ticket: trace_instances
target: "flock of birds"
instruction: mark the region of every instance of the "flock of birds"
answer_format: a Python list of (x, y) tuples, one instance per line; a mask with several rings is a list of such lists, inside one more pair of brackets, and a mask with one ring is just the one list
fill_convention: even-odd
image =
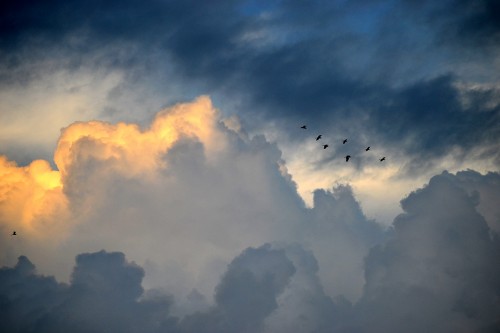
[[(351, 157), (351, 155), (346, 155), (345, 158), (346, 162), (348, 162)], [(319, 141), (322, 137), (322, 135), (320, 134), (316, 137), (316, 141)], [(386, 158), (385, 156), (381, 158), (380, 157), (379, 161), (382, 162), (386, 160)], [(325, 149), (329, 147), (329, 145), (327, 144), (323, 144), (323, 149)], [(307, 130), (307, 125), (304, 125), (300, 127), (302, 129)], [(342, 144), (346, 144), (348, 140), (347, 139), (343, 139)], [(370, 146), (368, 146), (365, 150), (365, 151), (369, 151), (370, 150)]]

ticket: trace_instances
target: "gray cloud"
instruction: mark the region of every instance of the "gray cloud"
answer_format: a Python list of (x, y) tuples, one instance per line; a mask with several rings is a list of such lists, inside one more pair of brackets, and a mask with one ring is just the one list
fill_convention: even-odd
[[(323, 288), (329, 281), (320, 278), (321, 270), (330, 265), (342, 271), (335, 263), (341, 253), (333, 251), (329, 260), (317, 261), (315, 251), (307, 250), (300, 243), (249, 247), (229, 263), (214, 289), (214, 303), (206, 309), (193, 310), (180, 317), (172, 316), (172, 310), (175, 306), (171, 298), (151, 291), (145, 292), (141, 284), (144, 273), (142, 268), (125, 260), (123, 253), (96, 252), (78, 255), (69, 286), (58, 283), (54, 278), (37, 275), (34, 267), (26, 257), (20, 257), (16, 267), (0, 269), (0, 296), (2, 311), (0, 315), (6, 331), (55, 331), (77, 326), (83, 331), (94, 330), (142, 332), (290, 332), (386, 332), (390, 331), (427, 332), (495, 332), (498, 328), (500, 285), (498, 281), (499, 270), (500, 238), (490, 225), (497, 209), (490, 204), (498, 195), (497, 173), (482, 175), (470, 170), (454, 175), (446, 172), (432, 178), (426, 186), (412, 193), (401, 202), (404, 212), (395, 220), (390, 238), (371, 248), (363, 266), (366, 281), (360, 298), (352, 303), (341, 295), (334, 297), (328, 295)], [(334, 221), (331, 234), (325, 227), (326, 238), (353, 224), (338, 223), (351, 214), (362, 214), (351, 201), (348, 188), (341, 188), (331, 193), (317, 192), (318, 211), (311, 221), (314, 225), (327, 222), (325, 215)], [(190, 298), (204, 298), (197, 292), (192, 292)], [(362, 239), (358, 230), (349, 235)], [(371, 239), (373, 245), (381, 241)], [(366, 234), (377, 235), (373, 230)], [(315, 239), (320, 234), (313, 232)]]
[(287, 256), (293, 263), (296, 270), (285, 290), (278, 298), (279, 307), (266, 319), (264, 332), (271, 332), (275, 333), (282, 332), (336, 332), (341, 331), (350, 320), (352, 313), (352, 304), (342, 296), (338, 296), (333, 299), (326, 294), (323, 288), (321, 281), (318, 276), (319, 266), (313, 252), (304, 250), (299, 244), (285, 245), (285, 252)]
[(0, 316), (4, 332), (49, 332), (70, 330), (77, 332), (102, 331), (115, 332), (175, 332), (175, 318), (167, 317), (171, 301), (166, 297), (149, 300), (137, 300), (144, 293), (141, 284), (144, 273), (141, 268), (126, 261), (122, 253), (109, 253), (102, 251), (94, 253), (78, 255), (70, 285), (57, 283), (53, 277), (46, 277), (36, 274), (35, 268), (26, 257), (20, 257), (17, 265), (13, 268), (3, 268), (0, 272), (2, 306), (4, 310)]
[(36, 331), (36, 322), (48, 314), (52, 308), (56, 307), (63, 299), (67, 286), (60, 284), (52, 277), (48, 277), (35, 275), (35, 266), (25, 256), (21, 256), (18, 261), (15, 267), (11, 268), (4, 267), (0, 269), (0, 307), (3, 311), (0, 311), (0, 327), (3, 332), (29, 332)]
[(402, 203), (405, 213), (396, 219), (394, 223), (395, 234), (393, 239), (384, 244), (373, 248), (366, 260), (366, 283), (363, 295), (356, 307), (362, 327), (370, 327), (370, 332), (382, 332), (403, 330), (410, 332), (492, 331), (492, 327), (498, 327), (500, 285), (496, 277), (499, 273), (498, 259), (500, 251), (500, 243), (497, 233), (492, 234), (485, 220), (477, 211), (479, 197), (469, 195), (460, 184), (460, 179), (465, 175), (458, 176), (445, 173), (432, 178), (427, 186), (409, 195)]
[(276, 299), (282, 292), (295, 272), (294, 266), (282, 250), (271, 249), (270, 245), (265, 245), (256, 249), (249, 248), (231, 262), (216, 289), (215, 296), (216, 305), (209, 311), (188, 316), (180, 323), (185, 332), (254, 332), (261, 331), (264, 319), (272, 313), (278, 306)]
[(363, 260), (371, 247), (384, 241), (387, 236), (387, 231), (374, 221), (366, 219), (359, 204), (354, 198), (351, 188), (347, 186), (340, 186), (330, 191), (316, 190), (313, 200), (314, 204), (307, 217), (309, 226), (305, 231), (306, 236), (303, 242), (310, 247), (321, 264), (320, 276), (328, 295), (342, 295), (351, 300), (356, 300), (361, 294), (364, 282), (363, 275)]
[(477, 206), (477, 210), (485, 219), (489, 227), (498, 234), (500, 234), (500, 208), (497, 204), (495, 198), (499, 197), (500, 185), (500, 175), (497, 173), (491, 172), (485, 175), (482, 175), (472, 170), (468, 170), (466, 171), (458, 172), (456, 175), (455, 181), (468, 192), (471, 197), (476, 197), (479, 202)]
[[(313, 250), (320, 263), (333, 263), (321, 269), (320, 276), (329, 295), (343, 294), (351, 300), (359, 297), (363, 283), (363, 259), (372, 246), (384, 240), (386, 231), (379, 224), (366, 218), (350, 187), (341, 186), (330, 191), (317, 191), (314, 196), (314, 208), (306, 208), (289, 178), (280, 172), (281, 152), (262, 137), (255, 137), (247, 141), (222, 128), (229, 141), (225, 151), (214, 157), (208, 156), (205, 146), (196, 140), (182, 139), (162, 158), (166, 166), (153, 183), (140, 177), (127, 178), (113, 173), (114, 160), (78, 159), (65, 180), (65, 189), (79, 223), (73, 233), (74, 240), (63, 247), (68, 255), (103, 247), (125, 251), (137, 262), (149, 261), (155, 267), (146, 281), (149, 285), (169, 287), (177, 297), (182, 297), (194, 287), (208, 296), (219, 278), (220, 264), (227, 263), (233, 254), (249, 246), (257, 246), (265, 242), (298, 242)], [(178, 277), (174, 286), (165, 285), (159, 278), (168, 267), (176, 270)], [(75, 146), (84, 145), (81, 156), (86, 156), (85, 140)], [(88, 214), (88, 207), (92, 207), (92, 212)], [(129, 244), (137, 244), (132, 250)], [(200, 276), (200, 270), (207, 273)]]

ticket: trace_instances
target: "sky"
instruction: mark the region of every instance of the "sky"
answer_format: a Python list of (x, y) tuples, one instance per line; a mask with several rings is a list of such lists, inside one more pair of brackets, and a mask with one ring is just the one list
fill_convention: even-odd
[(496, 0), (392, 1), (291, 0), (273, 1), (197, 1), (163, 0), (137, 1), (25, 0), (0, 3), (0, 309), (1, 332), (216, 332), (270, 333), (293, 332), (497, 332), (500, 327), (500, 6)]

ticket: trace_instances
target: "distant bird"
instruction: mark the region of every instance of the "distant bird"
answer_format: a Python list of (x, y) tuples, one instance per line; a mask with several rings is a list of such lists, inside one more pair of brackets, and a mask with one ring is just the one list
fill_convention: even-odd
[(304, 125), (299, 128), (306, 129), (307, 129), (307, 126), (306, 125)]
[(370, 146), (368, 146), (365, 150), (365, 151), (369, 151), (370, 150)]
[(380, 162), (385, 161), (386, 158), (384, 157), (383, 156), (380, 160)]
[(13, 230), (12, 235), (13, 236), (17, 235), (15, 230), (14, 232)]
[(324, 144), (323, 147), (323, 149), (325, 149), (330, 146), (328, 144)]
[(316, 139), (317, 142), (320, 138), (321, 140), (322, 135), (318, 135)]
[(348, 155), (345, 157), (346, 161), (347, 163), (351, 157), (352, 156)]
[(347, 139), (344, 139), (343, 142), (344, 145), (347, 141)]

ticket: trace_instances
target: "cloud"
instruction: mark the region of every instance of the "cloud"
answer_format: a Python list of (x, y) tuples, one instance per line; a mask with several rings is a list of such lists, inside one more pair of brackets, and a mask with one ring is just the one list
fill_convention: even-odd
[(492, 234), (484, 218), (476, 211), (479, 200), (478, 195), (470, 195), (460, 183), (464, 174), (455, 176), (446, 172), (432, 178), (427, 186), (411, 194), (401, 202), (405, 212), (394, 221), (394, 238), (372, 249), (366, 260), (366, 283), (362, 297), (356, 306), (361, 326), (370, 327), (371, 332), (385, 332), (403, 329), (408, 332), (435, 331), (490, 331), (486, 328), (497, 326), (500, 307), (498, 300), (500, 285), (495, 277), (499, 274), (497, 261), (500, 249), (498, 234)]
[(252, 332), (261, 331), (264, 319), (272, 313), (278, 306), (276, 299), (283, 291), (288, 284), (295, 271), (293, 264), (286, 256), (283, 250), (271, 249), (271, 245), (267, 244), (256, 249), (251, 248), (247, 249), (230, 263), (227, 270), (216, 289), (215, 295), (216, 305), (209, 311), (188, 316), (181, 321), (181, 326), (187, 332)]
[[(50, 301), (28, 316), (34, 319), (18, 318), (12, 327), (25, 324), (48, 331), (82, 322), (82, 330), (101, 329), (107, 317), (112, 329), (143, 327), (145, 331), (189, 331), (195, 330), (285, 332), (295, 327), (302, 332), (402, 330), (410, 319), (418, 330), (439, 331), (461, 326), (471, 330), (494, 327), (498, 309), (495, 259), (499, 250), (497, 229), (498, 173), (480, 174), (471, 170), (453, 174), (445, 173), (432, 178), (428, 185), (405, 198), (400, 205), (404, 212), (388, 231), (366, 216), (351, 187), (343, 185), (313, 193), (313, 206), (307, 207), (299, 196), (277, 146), (261, 136), (250, 137), (236, 127), (228, 129), (207, 96), (191, 102), (178, 104), (161, 112), (145, 128), (133, 123), (80, 122), (70, 125), (62, 131), (55, 155), (57, 170), (41, 159), (23, 167), (2, 158), (1, 244), (1, 264), (13, 266), (21, 253), (37, 263), (38, 271), (56, 278), (48, 278), (35, 274), (34, 267), (23, 257), (15, 268), (4, 268), (2, 272), (17, 279), (25, 276), (36, 285), (25, 290), (42, 290)], [(3, 301), (8, 311), (15, 311), (24, 298), (12, 304), (12, 280), (2, 280)], [(69, 268), (74, 257), (79, 254), (72, 275)], [(122, 322), (121, 315), (136, 312)], [(10, 236), (11, 229), (19, 230), (18, 236)], [(122, 253), (96, 252), (103, 249)]]
[(363, 260), (371, 247), (382, 242), (387, 236), (386, 231), (376, 222), (365, 217), (358, 202), (354, 198), (351, 188), (347, 186), (340, 186), (330, 191), (317, 190), (314, 194), (313, 201), (314, 203), (307, 218), (309, 226), (305, 231), (306, 235), (304, 241), (310, 248), (321, 264), (328, 262), (328, 265), (323, 265), (319, 273), (327, 294), (333, 296), (341, 294), (351, 300), (355, 300), (361, 295), (363, 283)]
[(500, 182), (499, 173), (491, 172), (485, 175), (482, 175), (472, 170), (466, 170), (468, 171), (457, 172), (455, 180), (459, 185), (461, 187), (468, 192), (471, 197), (478, 197), (477, 211), (483, 216), (490, 228), (498, 234), (500, 234), (500, 213), (498, 205), (496, 205), (495, 200), (499, 195), (500, 187)]
[[(498, 167), (495, 145), (498, 137), (498, 106), (473, 111), (458, 104), (456, 84), (488, 83), (495, 86), (498, 48), (490, 47), (490, 52), (476, 52), (477, 47), (461, 41), (474, 39), (480, 46), (493, 45), (498, 32), (493, 1), (445, 1), (438, 4), (424, 2), (417, 11), (411, 2), (310, 2), (306, 4), (294, 1), (271, 3), (236, 1), (206, 5), (182, 1), (153, 1), (139, 8), (131, 1), (101, 3), (75, 0), (70, 2), (52, 1), (34, 5), (3, 5), (1, 32), (5, 56), (0, 59), (2, 81), (9, 87), (15, 82), (44, 82), (56, 72), (80, 70), (93, 76), (104, 73), (121, 74), (122, 81), (110, 88), (109, 100), (100, 101), (93, 111), (115, 119), (135, 117), (134, 121), (145, 122), (155, 108), (166, 102), (157, 100), (145, 111), (141, 106), (148, 103), (139, 95), (152, 91), (168, 95), (170, 103), (208, 92), (221, 105), (238, 105), (238, 112), (250, 130), (258, 131), (269, 121), (287, 134), (287, 140), (279, 138), (279, 144), (284, 146), (296, 136), (290, 129), (305, 121), (326, 135), (357, 138), (360, 147), (375, 144), (408, 161), (410, 171), (432, 169), (433, 174), (443, 169), (420, 162), (432, 157), (461, 161), (466, 156), (495, 161)], [(491, 104), (496, 88), (492, 87), (479, 97), (480, 105)], [(491, 153), (475, 155), (476, 150), (486, 147)], [(14, 154), (15, 150), (10, 146), (1, 150)], [(441, 120), (450, 125), (436, 127)], [(461, 150), (455, 155), (447, 153), (456, 149)], [(57, 132), (49, 134), (55, 139)]]
[(122, 253), (109, 253), (102, 251), (94, 253), (82, 254), (77, 257), (70, 285), (57, 283), (53, 277), (46, 277), (36, 274), (34, 265), (25, 257), (20, 257), (17, 265), (13, 268), (4, 268), (0, 271), (2, 306), (4, 310), (1, 315), (4, 332), (48, 332), (70, 330), (78, 332), (99, 331), (118, 332), (122, 331), (139, 332), (156, 332), (161, 329), (164, 331), (175, 332), (169, 328), (175, 323), (175, 319), (168, 316), (170, 301), (168, 297), (158, 298), (151, 300), (137, 300), (143, 293), (141, 282), (145, 272), (139, 267), (126, 261)]
[[(26, 295), (15, 298), (12, 280), (4, 280), (2, 304), (18, 326), (32, 322), (25, 330), (72, 326), (77, 319), (92, 329), (89, 317), (99, 289), (114, 302), (123, 297), (123, 313), (137, 312), (122, 323), (144, 323), (145, 331), (186, 329), (187, 325), (269, 331), (337, 331), (406, 330), (411, 319), (421, 331), (494, 329), (499, 295), (493, 254), (498, 255), (498, 172), (476, 173), (498, 169), (499, 115), (497, 6), (492, 0), (428, 2), (367, 2), (235, 1), (231, 2), (151, 1), (138, 7), (134, 1), (56, 1), (0, 3), (0, 86), (1, 104), (0, 165), (0, 264), (14, 266), (21, 253), (37, 263), (38, 270), (58, 279), (36, 275), (24, 256), (14, 268), (1, 271), (25, 282)], [(442, 174), (401, 202), (404, 212), (388, 233), (370, 218), (367, 208), (381, 209), (387, 225), (397, 208), (384, 208), (444, 169), (457, 174)], [(249, 296), (244, 281), (256, 287), (260, 309), (247, 309), (240, 299)], [(318, 151), (309, 132), (321, 133), (331, 149)], [(110, 290), (109, 274), (124, 284), (131, 293)], [(49, 294), (46, 304), (34, 298), (29, 306), (18, 306), (38, 292)], [(92, 307), (80, 318), (69, 318), (72, 307)], [(83, 253), (76, 267), (84, 273), (71, 277), (70, 267), (75, 255)], [(189, 103), (177, 103), (154, 116), (153, 111), (202, 94), (211, 94)], [(284, 277), (276, 285), (260, 277), (259, 272)], [(129, 264), (120, 255), (94, 252), (103, 249), (121, 252), (138, 264)], [(104, 311), (118, 322), (119, 315), (103, 300)], [(167, 290), (177, 301), (166, 299), (152, 287)], [(61, 319), (47, 315), (56, 308), (68, 317)], [(233, 311), (221, 295), (230, 295), (236, 303)], [(157, 294), (159, 304), (140, 302)], [(306, 207), (296, 189), (310, 198)], [(76, 296), (75, 280), (85, 290)], [(348, 153), (353, 156), (351, 164), (341, 160)], [(378, 156), (388, 156), (385, 164), (377, 163)], [(296, 131), (305, 122), (310, 132)], [(372, 145), (372, 154), (365, 154), (364, 147)], [(181, 325), (168, 314), (179, 315)], [(339, 143), (348, 136), (349, 146)]]
[[(487, 0), (476, 1), (464, 0), (452, 0), (437, 4), (430, 2), (424, 2), (424, 9), (430, 19), (428, 23), (437, 29), (439, 38), (436, 42), (443, 42), (451, 46), (462, 48), (464, 43), (475, 48), (480, 49), (484, 52), (495, 50), (497, 48), (500, 29), (498, 22), (498, 5), (495, 1)], [(414, 4), (407, 2), (406, 4), (409, 11), (415, 9)], [(444, 15), (440, 19), (438, 15)]]
[[(303, 247), (298, 244), (292, 244), (284, 247), (284, 251), (293, 264), (296, 270), (285, 290), (277, 299), (279, 306), (273, 313), (269, 315), (265, 322), (264, 332), (271, 332), (275, 333), (282, 332), (335, 332), (341, 329), (351, 311), (351, 303), (342, 296), (332, 298), (327, 295), (324, 290), (321, 281), (318, 276), (319, 265), (312, 251), (306, 251)], [(340, 270), (343, 268), (335, 267)], [(333, 276), (329, 279), (335, 279)]]
[(48, 313), (49, 309), (53, 308), (62, 301), (62, 295), (66, 287), (60, 284), (52, 277), (39, 276), (35, 274), (35, 266), (24, 256), (20, 256), (16, 265), (12, 268), (8, 268), (4, 267), (0, 269), (0, 302), (2, 310), (0, 315), (1, 319), (0, 326), (3, 332), (28, 331), (34, 331), (35, 322)]
[[(391, 236), (383, 241), (374, 239), (363, 265), (365, 284), (359, 299), (351, 302), (341, 295), (333, 297), (323, 288), (329, 281), (320, 278), (321, 270), (331, 265), (338, 271), (346, 268), (335, 266), (335, 260), (342, 257), (338, 250), (331, 252), (330, 260), (318, 260), (315, 255), (322, 251), (306, 250), (307, 244), (278, 242), (245, 249), (218, 272), (223, 272), (214, 288), (214, 301), (211, 306), (191, 310), (180, 316), (174, 315), (177, 300), (153, 290), (145, 291), (141, 284), (145, 271), (135, 263), (126, 261), (123, 253), (102, 251), (78, 255), (69, 285), (58, 283), (54, 278), (38, 275), (33, 264), (25, 257), (20, 257), (15, 268), (0, 268), (0, 298), (2, 309), (0, 316), (7, 332), (13, 329), (24, 331), (54, 331), (76, 326), (84, 330), (175, 332), (290, 332), (385, 332), (389, 331), (430, 332), (495, 332), (498, 326), (500, 285), (497, 278), (500, 272), (497, 264), (500, 251), (500, 238), (480, 213), (491, 215), (495, 210), (489, 203), (498, 196), (494, 180), (499, 174), (482, 175), (470, 170), (455, 175), (445, 172), (432, 178), (426, 186), (411, 193), (401, 202), (404, 213), (395, 219)], [(351, 226), (359, 241), (368, 235), (377, 236), (377, 230), (358, 229), (353, 225), (339, 223), (337, 219), (361, 213), (351, 201), (348, 188), (341, 188), (332, 193), (318, 192), (316, 217), (311, 220), (314, 238), (320, 237), (315, 231), (325, 214), (334, 221), (330, 235), (342, 233), (341, 229)], [(204, 297), (194, 290), (189, 297), (200, 300)], [(358, 234), (364, 230), (366, 236)]]
[[(261, 136), (249, 137), (243, 132), (235, 132), (226, 128), (208, 97), (202, 97), (190, 103), (178, 104), (157, 114), (149, 126), (142, 128), (136, 124), (119, 123), (113, 124), (96, 121), (74, 123), (63, 130), (54, 154), (57, 170), (52, 170), (46, 161), (36, 161), (26, 167), (20, 167), (5, 159), (6, 174), (20, 178), (10, 181), (5, 177), (1, 213), (5, 239), (3, 263), (12, 264), (21, 252), (38, 262), (40, 271), (68, 281), (70, 264), (74, 255), (104, 248), (124, 252), (147, 270), (145, 286), (166, 288), (181, 300), (176, 310), (182, 311), (190, 302), (185, 298), (194, 288), (212, 303), (212, 291), (218, 282), (220, 271), (236, 253), (250, 246), (258, 246), (267, 242), (299, 242), (314, 250), (320, 262), (328, 261), (332, 253), (339, 253), (335, 270), (324, 268), (320, 274), (328, 294), (335, 295), (342, 293), (352, 300), (358, 297), (362, 287), (362, 259), (374, 243), (383, 240), (383, 228), (365, 217), (350, 188), (340, 187), (328, 192), (321, 191), (316, 194), (317, 205), (309, 209), (305, 206), (287, 172), (279, 149)], [(53, 187), (44, 187), (37, 182), (50, 176), (54, 183)], [(9, 230), (18, 230), (18, 237), (11, 238)], [(168, 273), (170, 280), (162, 279)]]
[[(62, 191), (62, 182), (58, 171), (53, 170), (47, 161), (41, 160), (36, 160), (24, 167), (20, 167), (14, 162), (7, 160), (4, 156), (0, 156), (0, 174), (3, 180), (0, 184), (0, 215), (1, 227), (5, 233), (11, 234), (12, 230), (17, 230), (20, 235), (27, 236), (33, 242), (47, 243), (48, 235), (57, 232), (61, 238), (66, 234), (64, 228), (64, 221), (68, 216), (67, 206), (68, 202)], [(9, 251), (2, 251), (3, 261), (9, 256)]]

